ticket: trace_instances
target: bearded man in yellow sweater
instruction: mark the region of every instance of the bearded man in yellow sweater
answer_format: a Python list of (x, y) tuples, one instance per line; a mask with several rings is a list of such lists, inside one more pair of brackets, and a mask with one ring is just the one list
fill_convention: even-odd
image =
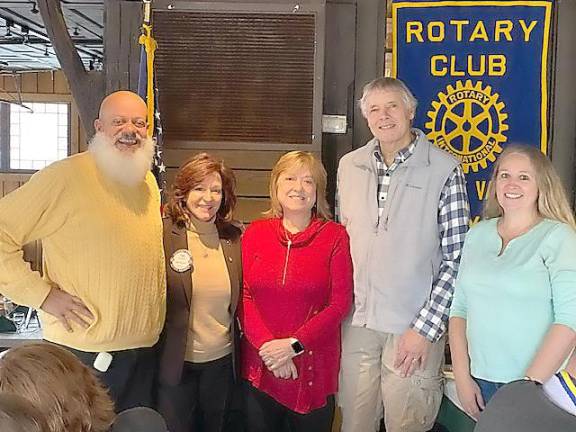
[[(135, 406), (151, 406), (156, 359), (155, 348), (165, 319), (165, 277), (159, 190), (150, 170), (154, 150), (153, 141), (146, 136), (146, 103), (132, 92), (120, 91), (107, 96), (101, 104), (99, 117), (95, 122), (96, 131), (87, 151), (54, 163), (34, 175), (26, 184), (0, 200), (0, 291), (16, 303), (39, 309), (44, 338), (48, 341), (65, 347), (77, 355), (83, 362), (100, 370), (99, 376), (110, 390), (118, 411)], [(23, 259), (22, 245), (37, 240), (42, 240), (44, 259), (44, 275), (34, 272)]]

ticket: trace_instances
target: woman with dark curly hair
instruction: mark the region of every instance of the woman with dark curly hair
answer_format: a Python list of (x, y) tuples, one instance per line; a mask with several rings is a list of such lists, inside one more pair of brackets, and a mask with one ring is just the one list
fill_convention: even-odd
[(234, 379), (236, 345), (235, 340), (235, 316), (241, 282), (240, 229), (231, 219), (236, 202), (234, 173), (220, 161), (205, 153), (200, 153), (183, 164), (176, 175), (166, 209), (167, 216), (164, 220), (164, 242), (167, 277), (167, 312), (160, 363), (159, 410), (166, 420), (170, 432), (185, 432), (196, 431), (217, 432), (223, 429), (229, 407)]
[(113, 402), (103, 386), (91, 370), (78, 360), (76, 356), (65, 349), (49, 343), (34, 343), (15, 347), (7, 351), (0, 360), (0, 393), (18, 394), (36, 406), (45, 417), (50, 432), (105, 432), (109, 430), (115, 417)]

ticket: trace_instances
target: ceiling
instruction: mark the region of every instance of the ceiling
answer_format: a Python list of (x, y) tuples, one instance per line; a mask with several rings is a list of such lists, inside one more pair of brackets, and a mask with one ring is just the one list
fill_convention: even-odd
[[(60, 69), (59, 64), (49, 39), (35, 1), (29, 0), (0, 0), (0, 74), (29, 71)], [(87, 69), (98, 69), (102, 66), (103, 48), (102, 36), (103, 32), (103, 0), (61, 0), (63, 13), (72, 39)]]

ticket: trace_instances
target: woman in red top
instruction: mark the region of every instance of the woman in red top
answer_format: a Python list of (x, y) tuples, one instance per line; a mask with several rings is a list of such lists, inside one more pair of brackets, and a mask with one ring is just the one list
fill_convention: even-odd
[(241, 317), (244, 336), (242, 344), (242, 375), (245, 380), (245, 401), (247, 428), (249, 432), (278, 432), (287, 421), (292, 432), (310, 431), (321, 432), (330, 430), (334, 412), (334, 398), (337, 388), (341, 346), (340, 341), (340, 324), (349, 311), (352, 300), (352, 263), (349, 251), (349, 238), (343, 226), (329, 220), (330, 215), (325, 196), (326, 186), (326, 171), (311, 153), (296, 151), (284, 155), (275, 166), (272, 172), (270, 185), (271, 207), (267, 218), (252, 223), (244, 234), (242, 246), (244, 281)]

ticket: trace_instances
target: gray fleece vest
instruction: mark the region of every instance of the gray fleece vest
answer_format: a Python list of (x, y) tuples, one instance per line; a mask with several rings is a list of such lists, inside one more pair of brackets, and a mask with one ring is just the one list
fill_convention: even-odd
[(351, 251), (354, 267), (354, 305), (352, 324), (383, 332), (398, 334), (406, 330), (430, 296), (433, 282), (437, 278), (442, 257), (438, 224), (439, 201), (444, 185), (459, 162), (449, 154), (431, 144), (421, 130), (413, 129), (417, 136), (416, 152), (397, 168), (392, 175), (386, 203), (382, 215), (378, 219), (377, 186), (378, 179), (373, 149), (377, 141), (373, 139), (364, 146), (344, 156), (340, 162), (338, 172), (338, 194), (341, 222), (346, 228), (351, 240)]

